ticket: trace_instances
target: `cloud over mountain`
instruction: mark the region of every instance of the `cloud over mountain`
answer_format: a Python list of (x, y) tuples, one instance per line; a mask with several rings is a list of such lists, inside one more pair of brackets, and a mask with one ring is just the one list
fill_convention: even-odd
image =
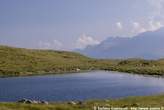
[(88, 45), (95, 45), (100, 43), (98, 40), (94, 39), (93, 38), (93, 37), (85, 35), (87, 34), (82, 34), (77, 40), (76, 44), (76, 48), (84, 48)]
[[(91, 57), (102, 58), (138, 58), (153, 59), (160, 58), (164, 57), (164, 43), (163, 45), (164, 37), (164, 28), (161, 28), (155, 31), (151, 31), (145, 32), (131, 38), (114, 37), (110, 37), (99, 44), (92, 46), (88, 46), (84, 49), (79, 51), (81, 53), (87, 55)], [(137, 23), (136, 25), (138, 25)]]

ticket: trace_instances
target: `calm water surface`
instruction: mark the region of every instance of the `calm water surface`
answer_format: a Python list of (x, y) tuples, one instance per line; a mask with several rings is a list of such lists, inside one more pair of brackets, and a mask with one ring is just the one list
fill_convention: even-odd
[(40, 76), (22, 77), (8, 78), (0, 78), (0, 101), (16, 101), (23, 98), (33, 99), (37, 100), (58, 101), (78, 100), (95, 99), (118, 98), (128, 96), (149, 95), (161, 93), (164, 93), (164, 78), (146, 77), (145, 76), (128, 74), (115, 72), (95, 71), (92, 72), (81, 73), (71, 74), (56, 75)]

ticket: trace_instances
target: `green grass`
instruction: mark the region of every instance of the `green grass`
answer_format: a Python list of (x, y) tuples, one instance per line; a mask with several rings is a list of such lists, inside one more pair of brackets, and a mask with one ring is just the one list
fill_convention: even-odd
[(131, 108), (129, 107), (164, 107), (164, 95), (159, 95), (157, 96), (148, 96), (130, 97), (121, 99), (107, 100), (98, 100), (86, 101), (81, 104), (72, 105), (65, 102), (61, 103), (52, 103), (47, 105), (41, 104), (30, 104), (12, 103), (0, 103), (0, 110), (93, 110), (93, 107), (96, 106), (113, 107), (120, 107), (122, 108), (127, 107)]
[(157, 60), (151, 60), (135, 59), (126, 59), (128, 60), (123, 60), (118, 63), (117, 66), (116, 66), (112, 68), (106, 68), (106, 70), (120, 71), (121, 72), (134, 73), (148, 75), (154, 75), (163, 76), (164, 74), (164, 61), (163, 59)]
[(23, 48), (13, 48), (5, 46), (0, 46), (0, 75), (3, 76), (18, 76), (27, 75), (38, 74), (53, 73), (72, 72), (76, 71), (77, 67), (78, 68), (82, 70), (88, 70), (90, 67), (91, 69), (91, 64), (89, 63), (91, 60), (91, 58), (86, 57), (77, 53), (62, 51), (43, 50), (21, 49)]
[(133, 59), (118, 60), (104, 59), (95, 59), (84, 56), (78, 53), (72, 52), (63, 51), (43, 50), (30, 49), (16, 48), (5, 46), (0, 46), (0, 77), (19, 76), (36, 75), (41, 74), (45, 75), (46, 74), (57, 74), (62, 73), (77, 72), (77, 68), (78, 68), (82, 71), (95, 70), (102, 70), (117, 71), (124, 72), (141, 74), (152, 75), (160, 75), (160, 76), (164, 75), (164, 59), (157, 60), (153, 60)]

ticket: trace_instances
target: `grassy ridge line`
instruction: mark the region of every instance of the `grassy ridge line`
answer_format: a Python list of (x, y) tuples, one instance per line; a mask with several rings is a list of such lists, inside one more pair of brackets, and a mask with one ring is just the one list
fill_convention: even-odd
[(80, 104), (72, 105), (65, 102), (61, 103), (52, 103), (48, 105), (36, 104), (29, 104), (11, 103), (0, 103), (0, 110), (93, 110), (93, 107), (96, 106), (113, 107), (122, 107), (120, 108), (127, 107), (164, 107), (164, 95), (160, 95), (156, 96), (146, 96), (130, 97), (121, 99), (107, 100), (88, 101), (87, 101)]
[(160, 75), (160, 76), (164, 75), (164, 61), (163, 59), (157, 60), (152, 60), (132, 59), (121, 60), (99, 59), (93, 59), (74, 52), (59, 51), (47, 50), (25, 49), (21, 48), (16, 48), (5, 46), (0, 46), (0, 77), (19, 76), (35, 75), (42, 74), (50, 74), (62, 73), (77, 72), (77, 69), (80, 69), (81, 71), (92, 70), (108, 70), (124, 72), (133, 73), (143, 74), (154, 75)]
[(135, 73), (145, 75), (152, 75), (163, 76), (164, 74), (164, 61), (163, 59), (157, 60), (151, 60), (135, 59), (126, 59), (128, 60), (123, 60), (117, 63), (117, 65), (113, 67), (107, 67), (103, 69), (105, 70), (120, 71), (120, 72)]
[(54, 73), (71, 72), (76, 71), (77, 68), (79, 68), (83, 70), (88, 70), (91, 66), (89, 62), (93, 59), (89, 58), (88, 58), (84, 56), (77, 53), (62, 51), (43, 50), (24, 49), (20, 48), (16, 48), (4, 46), (0, 46), (0, 75), (3, 76), (14, 76), (31, 75), (35, 73), (35, 74)]

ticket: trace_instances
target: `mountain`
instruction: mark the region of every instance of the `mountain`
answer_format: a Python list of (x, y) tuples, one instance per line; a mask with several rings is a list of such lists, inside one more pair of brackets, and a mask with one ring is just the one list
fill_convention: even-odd
[(152, 59), (163, 58), (164, 56), (164, 28), (160, 28), (159, 30), (146, 32), (140, 34), (131, 38), (112, 37), (110, 37), (107, 39), (101, 42), (100, 44), (92, 46), (88, 46), (84, 49), (82, 50), (78, 50), (78, 52), (91, 57), (100, 58), (115, 58), (113, 59), (122, 58), (137, 58)]

